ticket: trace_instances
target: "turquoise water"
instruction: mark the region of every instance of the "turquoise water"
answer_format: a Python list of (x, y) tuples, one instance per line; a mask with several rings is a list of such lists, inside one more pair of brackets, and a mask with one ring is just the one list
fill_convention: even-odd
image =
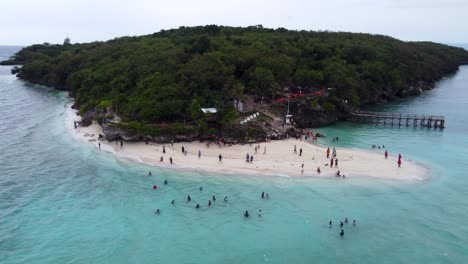
[[(370, 144), (385, 144), (392, 153), (400, 152), (406, 157), (423, 163), (431, 169), (431, 176), (428, 180), (416, 183), (360, 178), (341, 180), (331, 179), (230, 176), (166, 170), (118, 160), (72, 137), (64, 125), (66, 107), (70, 102), (62, 92), (22, 82), (9, 74), (9, 67), (0, 67), (0, 209), (0, 263), (336, 263), (466, 263), (468, 259), (468, 179), (468, 143), (466, 139), (468, 112), (468, 67), (463, 67), (456, 75), (441, 82), (436, 88), (420, 97), (377, 107), (381, 110), (443, 114), (447, 117), (447, 128), (443, 131), (414, 128), (389, 128), (343, 123), (320, 130), (328, 135), (340, 137), (339, 146), (369, 149)], [(347, 216), (358, 221), (356, 228), (346, 224), (344, 239), (340, 239), (337, 222)], [(206, 204), (213, 194), (219, 199), (209, 209)], [(272, 198), (263, 201), (259, 196), (262, 191), (268, 192)], [(244, 219), (242, 213), (248, 209), (252, 217)], [(186, 194), (191, 194), (192, 203), (185, 203)], [(330, 218), (335, 222), (334, 228), (327, 228)], [(263, 218), (255, 216), (258, 209), (263, 210)], [(202, 209), (195, 210), (195, 202), (200, 202)], [(153, 183), (161, 187), (156, 191), (151, 190)], [(161, 215), (153, 214), (156, 208), (161, 208)], [(150, 168), (154, 177), (145, 176)], [(230, 197), (227, 203), (221, 201), (224, 196)], [(170, 182), (166, 187), (162, 183), (164, 178)], [(169, 202), (176, 198), (175, 206)]]

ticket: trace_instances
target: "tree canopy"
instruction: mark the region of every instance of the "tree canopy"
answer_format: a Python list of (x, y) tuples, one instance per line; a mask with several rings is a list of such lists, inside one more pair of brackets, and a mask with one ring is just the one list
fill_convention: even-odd
[[(123, 37), (104, 42), (75, 44), (65, 41), (64, 45), (38, 44), (24, 48), (3, 64), (23, 64), (21, 68), (16, 70), (22, 79), (70, 91), (82, 111), (104, 104), (111, 107), (126, 121), (135, 121), (145, 124), (152, 124), (190, 120), (197, 121), (202, 118), (195, 108), (214, 106), (220, 108), (218, 120), (225, 122), (234, 116), (232, 100), (246, 95), (271, 101), (281, 94), (284, 87), (300, 87), (305, 92), (318, 88), (334, 87), (332, 97), (349, 101), (355, 106), (372, 101), (377, 96), (385, 91), (395, 93), (419, 82), (433, 82), (448, 73), (456, 71), (459, 65), (468, 62), (468, 52), (462, 49), (429, 42), (404, 42), (387, 36), (338, 32), (293, 31), (282, 28), (268, 29), (261, 26), (240, 27), (209, 26), (183, 27), (138, 37)], [(328, 105), (328, 111), (335, 108)]]

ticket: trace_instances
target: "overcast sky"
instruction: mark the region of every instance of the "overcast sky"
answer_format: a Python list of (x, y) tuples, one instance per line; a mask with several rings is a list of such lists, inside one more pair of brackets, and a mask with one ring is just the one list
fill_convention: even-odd
[(25, 45), (44, 42), (61, 43), (66, 36), (70, 37), (73, 43), (112, 39), (116, 37), (149, 34), (160, 30), (188, 26), (212, 24), (235, 26), (244, 26), (261, 24), (265, 27), (284, 27), (289, 29), (322, 30), (361, 32), (389, 35), (404, 40), (427, 40), (448, 43), (468, 43), (468, 0), (308, 0), (290, 0), (286, 1), (272, 0), (137, 0), (130, 1), (112, 0), (0, 0), (0, 45)]

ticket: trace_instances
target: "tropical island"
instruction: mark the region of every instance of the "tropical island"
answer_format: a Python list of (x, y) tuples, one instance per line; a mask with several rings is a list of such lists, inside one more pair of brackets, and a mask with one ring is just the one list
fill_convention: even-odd
[(23, 80), (68, 91), (75, 102), (73, 106), (82, 117), (82, 125), (87, 126), (96, 120), (108, 141), (120, 140), (161, 142), (223, 139), (225, 143), (261, 142), (269, 139), (282, 139), (285, 135), (298, 136), (300, 129), (327, 125), (346, 118), (357, 109), (366, 104), (390, 101), (397, 97), (414, 96), (432, 88), (435, 82), (447, 75), (456, 72), (460, 64), (468, 64), (468, 53), (465, 49), (429, 42), (404, 42), (387, 36), (339, 32), (294, 31), (282, 28), (270, 29), (261, 26), (231, 27), (210, 25), (195, 27), (182, 27), (137, 37), (123, 37), (104, 42), (73, 44), (67, 38), (62, 45), (38, 44), (23, 48), (2, 65), (20, 65), (11, 71)]

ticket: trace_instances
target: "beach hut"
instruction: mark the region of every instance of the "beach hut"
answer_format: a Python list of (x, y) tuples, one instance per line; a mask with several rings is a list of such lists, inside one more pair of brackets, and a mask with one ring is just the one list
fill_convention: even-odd
[(215, 108), (201, 108), (201, 111), (205, 114), (213, 114), (217, 113), (217, 109)]

